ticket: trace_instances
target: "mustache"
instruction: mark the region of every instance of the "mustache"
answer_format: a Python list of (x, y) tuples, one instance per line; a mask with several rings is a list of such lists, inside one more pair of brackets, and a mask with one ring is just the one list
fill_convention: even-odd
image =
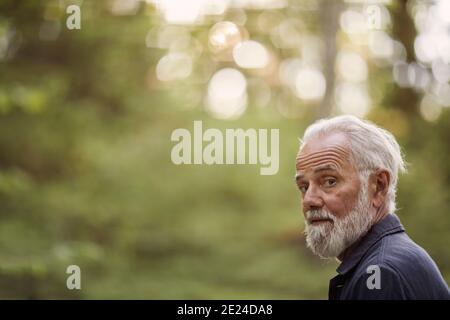
[(320, 210), (310, 210), (306, 212), (306, 221), (307, 223), (311, 223), (313, 220), (320, 219), (329, 219), (335, 222), (336, 218), (336, 217), (326, 210), (322, 209), (318, 209)]

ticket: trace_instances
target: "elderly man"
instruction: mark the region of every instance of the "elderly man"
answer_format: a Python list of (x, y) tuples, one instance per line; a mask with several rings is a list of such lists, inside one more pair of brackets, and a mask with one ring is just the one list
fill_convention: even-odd
[(337, 269), (338, 275), (330, 281), (329, 299), (450, 299), (450, 291), (434, 262), (426, 252), (409, 238), (395, 213), (395, 201), (398, 172), (405, 171), (405, 164), (398, 144), (392, 134), (368, 121), (364, 121), (352, 116), (340, 116), (334, 118), (318, 121), (306, 129), (296, 161), (296, 181), (302, 195), (306, 227), (305, 231), (307, 246), (317, 255), (323, 258), (337, 258), (341, 263)]

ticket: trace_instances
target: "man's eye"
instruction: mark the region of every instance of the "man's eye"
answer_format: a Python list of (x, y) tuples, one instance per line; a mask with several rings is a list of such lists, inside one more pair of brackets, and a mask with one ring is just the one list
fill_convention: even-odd
[(325, 187), (332, 187), (336, 185), (337, 181), (336, 179), (332, 178), (327, 178), (324, 183)]
[(306, 192), (308, 188), (308, 186), (306, 185), (302, 185), (298, 187), (300, 188), (299, 189), (303, 194), (306, 193)]

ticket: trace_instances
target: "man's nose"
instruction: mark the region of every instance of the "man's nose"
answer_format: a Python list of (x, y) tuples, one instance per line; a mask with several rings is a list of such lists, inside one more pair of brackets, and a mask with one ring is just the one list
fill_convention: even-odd
[(324, 205), (322, 197), (318, 194), (318, 191), (316, 187), (310, 185), (305, 194), (303, 198), (303, 210), (305, 213), (311, 210), (315, 210), (320, 209)]

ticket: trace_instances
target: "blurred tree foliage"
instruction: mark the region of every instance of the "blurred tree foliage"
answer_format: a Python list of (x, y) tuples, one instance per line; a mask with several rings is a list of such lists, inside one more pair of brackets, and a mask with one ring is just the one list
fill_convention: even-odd
[[(26, 1), (4, 0), (0, 2), (0, 40), (9, 44), (0, 46), (0, 298), (326, 298), (329, 278), (333, 276), (337, 263), (318, 260), (306, 249), (302, 235), (303, 219), (300, 213), (300, 197), (293, 182), (294, 162), (299, 137), (317, 113), (307, 105), (296, 117), (284, 118), (272, 103), (263, 109), (251, 103), (243, 117), (233, 121), (215, 120), (202, 110), (201, 103), (186, 108), (186, 97), (193, 93), (202, 94), (200, 86), (193, 90), (188, 80), (168, 86), (160, 84), (155, 76), (155, 67), (164, 50), (146, 48), (145, 39), (149, 28), (161, 23), (152, 7), (141, 4), (136, 14), (121, 16), (111, 14), (106, 1), (83, 1), (82, 6), (82, 30), (65, 29), (65, 6), (69, 1)], [(409, 164), (409, 174), (399, 178), (399, 215), (412, 238), (430, 252), (446, 277), (450, 281), (450, 254), (447, 245), (450, 240), (450, 158), (450, 114), (445, 110), (436, 122), (428, 123), (418, 113), (417, 94), (408, 89), (400, 89), (389, 80), (390, 70), (375, 68), (370, 70), (371, 89), (383, 97), (366, 117), (394, 132), (403, 147)], [(280, 172), (274, 176), (260, 176), (256, 166), (174, 166), (170, 160), (170, 134), (177, 127), (191, 128), (193, 120), (203, 120), (205, 127), (228, 128), (280, 128)], [(82, 272), (82, 291), (71, 291), (66, 288), (66, 267), (72, 264), (80, 265)], [(390, 7), (399, 37), (406, 25), (397, 24), (396, 15), (402, 15), (402, 6)], [(287, 100), (290, 108), (302, 108), (300, 101)], [(412, 46), (414, 33), (404, 38), (405, 47)]]

